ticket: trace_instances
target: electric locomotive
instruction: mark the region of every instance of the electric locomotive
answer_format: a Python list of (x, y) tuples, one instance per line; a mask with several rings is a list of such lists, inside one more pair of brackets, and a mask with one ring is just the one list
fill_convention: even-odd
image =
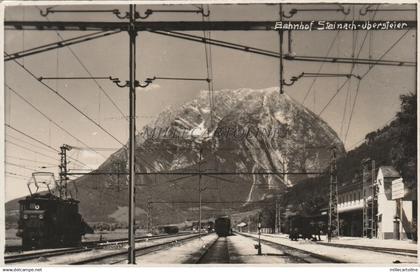
[[(93, 229), (84, 221), (79, 213), (79, 201), (69, 197), (59, 197), (53, 194), (47, 182), (42, 182), (37, 181), (37, 174), (49, 174), (47, 173), (33, 173), (34, 183), (37, 189), (33, 194), (30, 188), (30, 183), (28, 183), (28, 187), (31, 194), (24, 199), (19, 201), (19, 215), (17, 236), (22, 238), (22, 250), (60, 247), (77, 246), (81, 244), (82, 235), (89, 233), (93, 233)], [(38, 192), (40, 183), (47, 185), (48, 192)]]
[(43, 194), (39, 193), (33, 194), (19, 201), (20, 209), (20, 215), (18, 223), (18, 231), (17, 236), (22, 237), (22, 246), (23, 250), (60, 247), (73, 246), (78, 246), (81, 242), (81, 236), (87, 233), (93, 233), (93, 231), (83, 220), (78, 210), (79, 201), (70, 198), (62, 199), (48, 192)]

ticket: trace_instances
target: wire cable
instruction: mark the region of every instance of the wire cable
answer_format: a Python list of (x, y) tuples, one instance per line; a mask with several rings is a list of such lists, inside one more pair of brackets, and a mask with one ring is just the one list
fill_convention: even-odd
[(38, 164), (50, 165), (52, 166), (51, 162), (47, 162), (43, 161), (33, 160), (25, 158), (20, 157), (12, 156), (7, 155), (6, 158), (19, 160), (31, 162), (34, 162)]
[[(386, 50), (376, 62), (378, 62), (391, 50), (399, 43), (411, 29), (410, 27), (406, 32), (404, 32), (402, 36), (401, 36), (392, 44), (390, 48)], [(344, 83), (344, 84), (340, 86), (340, 87), (323, 108), (318, 114), (318, 116), (320, 116), (330, 104), (341, 90), (348, 81), (350, 79), (347, 79)], [(373, 65), (370, 67), (368, 69), (364, 74), (360, 76), (363, 79), (376, 65), (374, 62)]]
[(348, 85), (346, 86), (348, 86), (347, 90), (346, 95), (344, 106), (343, 114), (340, 127), (340, 135), (342, 138), (342, 140), (344, 136), (343, 133), (344, 124), (347, 111), (347, 106), (349, 103), (350, 98), (351, 100), (350, 90), (351, 84), (352, 82), (350, 81)]
[[(15, 128), (9, 124), (5, 124), (5, 126), (17, 132), (34, 141), (42, 145), (51, 150), (57, 152), (61, 152), (57, 149), (56, 149), (49, 145), (29, 135), (28, 134), (21, 131)], [(79, 164), (84, 166), (89, 167), (89, 166), (82, 162), (77, 159), (70, 156), (67, 156), (71, 159)]]
[(8, 139), (12, 139), (17, 141), (18, 142), (22, 144), (26, 144), (33, 148), (38, 148), (43, 150), (44, 151), (52, 152), (52, 153), (56, 154), (56, 152), (50, 150), (50, 149), (43, 146), (34, 145), (34, 143), (29, 141), (24, 140), (18, 137), (14, 136), (9, 133), (7, 133), (5, 137)]
[(56, 149), (49, 145), (25, 133), (20, 130), (19, 130), (7, 123), (5, 123), (5, 126), (13, 130), (36, 142), (46, 147), (47, 148), (51, 149), (52, 151), (61, 152), (57, 149)]
[(5, 84), (7, 88), (11, 91), (22, 100), (30, 106), (36, 111), (39, 113), (50, 122), (52, 123), (71, 137), (85, 146), (90, 150), (98, 154), (104, 158), (106, 158), (104, 156), (91, 148), (87, 144), (71, 133), (59, 124), (53, 120), (43, 112), (40, 110), (33, 104), (24, 97), (14, 89), (9, 86), (8, 84)]
[[(123, 143), (107, 130), (106, 129), (77, 107), (66, 98), (54, 89), (42, 81), (39, 81), (37, 76), (31, 72), (28, 68), (24, 67), (22, 64), (15, 60), (12, 60), (30, 75), (39, 82), (43, 85), (51, 92), (58, 96), (60, 98), (70, 106), (99, 128), (109, 136), (119, 143), (123, 146), (125, 146), (125, 144)], [(6, 52), (5, 53), (6, 55), (10, 55)]]
[(23, 169), (36, 172), (37, 170), (33, 168), (30, 168), (26, 166), (22, 165), (9, 162), (6, 161), (5, 164), (8, 165), (9, 165)]
[[(358, 97), (360, 85), (360, 81), (359, 80), (357, 87), (356, 92), (351, 110), (346, 132), (344, 138), (343, 138), (345, 143), (347, 138), (347, 137), (351, 123), (352, 118), (355, 105), (356, 105), (356, 101)], [(369, 33), (373, 33), (372, 30), (367, 30), (365, 34), (364, 38), (357, 54), (356, 58), (360, 58), (359, 57), (366, 41), (366, 39)], [(370, 19), (370, 20), (374, 20), (377, 14), (377, 11), (375, 11)], [(351, 72), (352, 74), (357, 64), (353, 64), (351, 68), (350, 74)], [(370, 51), (371, 49), (369, 44), (369, 59), (371, 58)], [(342, 127), (343, 129), (344, 123), (344, 117), (343, 115)], [(378, 3), (377, 8), (381, 5), (379, 4)], [(359, 13), (359, 20), (361, 15)], [(372, 65), (368, 66), (372, 68)], [(354, 50), (353, 52), (353, 57), (354, 55)], [(361, 81), (362, 77), (360, 77)]]
[(351, 110), (348, 125), (347, 130), (345, 134), (344, 141), (345, 144), (347, 139), (348, 133), (350, 128), (353, 115), (358, 96), (360, 87), (361, 81), (358, 81), (358, 83), (355, 96)]
[[(403, 38), (407, 35), (410, 30), (413, 30), (410, 28), (405, 32), (392, 44), (390, 48), (387, 49), (380, 57), (376, 62), (378, 62), (383, 59), (383, 57), (389, 53)], [(376, 65), (376, 63), (373, 63), (371, 67), (369, 67), (367, 71), (362, 75), (361, 76), (362, 80)]]
[(55, 161), (59, 160), (58, 159), (53, 157), (37, 151), (27, 147), (21, 145), (11, 141), (7, 139), (6, 138), (5, 142), (21, 148), (25, 150), (28, 150), (36, 154), (41, 155), (48, 158), (53, 159)]
[[(358, 94), (361, 81), (359, 81), (356, 92), (356, 95), (353, 104), (352, 110), (350, 115), (349, 124), (346, 132), (345, 141), (346, 142), (348, 134), (351, 124), (353, 113), (357, 99)], [(403, 35), (392, 44), (390, 48), (383, 53), (379, 59), (379, 60), (381, 59), (395, 47), (405, 36), (410, 30), (409, 28)], [(361, 76), (362, 78), (362, 79), (372, 70), (375, 65), (374, 63), (372, 67), (371, 65), (366, 72)]]
[[(335, 36), (331, 42), (328, 48), (326, 55), (326, 57), (328, 57), (332, 49), (334, 44), (338, 37), (341, 30), (338, 30)], [(310, 86), (306, 93), (305, 94), (304, 99), (303, 99), (301, 104), (304, 105), (305, 102), (314, 85), (317, 80), (316, 76), (312, 81)], [(325, 64), (325, 62), (322, 62), (319, 67), (317, 71), (317, 73), (320, 73), (322, 69)], [(343, 19), (344, 21), (347, 17), (347, 16), (346, 14)]]
[(12, 176), (21, 177), (29, 179), (32, 177), (30, 176), (26, 176), (12, 172), (8, 171), (5, 171), (5, 174), (8, 175)]
[[(75, 58), (79, 63), (81, 66), (87, 73), (92, 79), (95, 83), (99, 89), (107, 98), (111, 103), (128, 122), (128, 117), (125, 115), (121, 109), (116, 103), (109, 95), (94, 77), (87, 67), (80, 58), (70, 46), (67, 46), (67, 47), (70, 52)], [(55, 31), (57, 36), (63, 41), (65, 40), (62, 36), (58, 31)], [(38, 10), (43, 10), (41, 9), (37, 6)], [(46, 16), (47, 21), (51, 21), (47, 18)]]

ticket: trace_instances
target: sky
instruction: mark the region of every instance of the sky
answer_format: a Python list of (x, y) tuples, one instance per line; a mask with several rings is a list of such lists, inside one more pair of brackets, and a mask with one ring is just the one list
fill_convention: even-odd
[[(377, 66), (373, 67), (362, 81), (357, 92), (358, 80), (354, 78), (347, 83), (320, 116), (336, 131), (348, 151), (360, 144), (366, 134), (383, 126), (390, 121), (399, 109), (399, 95), (416, 91), (416, 67)], [(88, 76), (82, 65), (94, 76), (112, 76), (128, 81), (128, 33), (120, 33), (114, 35), (71, 46), (71, 51), (66, 47), (19, 59), (22, 64), (37, 76), (51, 77)], [(103, 156), (88, 151), (74, 150), (69, 152), (73, 162), (69, 168), (83, 168), (73, 161), (78, 160), (94, 168), (121, 145), (35, 80), (13, 61), (5, 62), (5, 83), (70, 133), (90, 146), (108, 149), (99, 151)], [(137, 79), (141, 80), (152, 76), (173, 77), (206, 77), (205, 50), (203, 44), (186, 41), (141, 31), (137, 38)], [(118, 87), (108, 80), (98, 80), (101, 87), (120, 109), (115, 107), (92, 80), (51, 80), (45, 82), (124, 143), (128, 140), (128, 123), (125, 118), (128, 113), (128, 89)], [(331, 46), (330, 56), (351, 57), (353, 50), (360, 53), (359, 58), (380, 58), (406, 31), (371, 31), (362, 47), (366, 31), (360, 31), (296, 31), (292, 37), (292, 51), (298, 55), (325, 56)], [(279, 59), (212, 46), (212, 61), (214, 90), (245, 88), (260, 89), (279, 85)], [(54, 172), (57, 176), (59, 157), (57, 152), (40, 144), (15, 130), (5, 127), (6, 201), (28, 193), (26, 184), (33, 170)], [(79, 147), (83, 145), (36, 111), (5, 86), (5, 123), (20, 131), (57, 149), (63, 144)], [(202, 90), (208, 89), (206, 82), (176, 81), (157, 81), (147, 88), (137, 90), (137, 129), (150, 122), (166, 107), (177, 107), (192, 99)], [(306, 93), (310, 90), (304, 105), (314, 112), (319, 113), (344, 82), (344, 78), (318, 78), (310, 89), (313, 79), (300, 80), (284, 90), (288, 95), (302, 103)], [(277, 5), (210, 5), (210, 20), (278, 20)], [(111, 13), (56, 13), (43, 18), (36, 6), (6, 7), (4, 20), (17, 20), (118, 21)], [(211, 38), (275, 51), (279, 51), (279, 35), (273, 31), (212, 31)], [(28, 31), (14, 30), (5, 32), (5, 51), (9, 54), (60, 40), (55, 31)], [(284, 78), (288, 79), (303, 72), (348, 73), (352, 65), (311, 62), (284, 61)], [(372, 12), (365, 16), (358, 14), (363, 5), (345, 5), (352, 10), (349, 15), (334, 11), (298, 12), (293, 20), (367, 20), (373, 17)], [(416, 61), (416, 30), (411, 30), (382, 58), (388, 60)], [(376, 20), (415, 20), (415, 11), (377, 11)], [(180, 13), (155, 13), (148, 20), (186, 21), (202, 19), (200, 15)], [(194, 5), (154, 6), (137, 5), (137, 9), (142, 12), (149, 8), (156, 9), (198, 9)], [(126, 12), (128, 6), (78, 6), (77, 9), (119, 9)], [(77, 31), (60, 31), (60, 35), (66, 39), (88, 33)], [(366, 65), (355, 65), (353, 74), (362, 75), (370, 68)], [(380, 8), (416, 8), (412, 5), (401, 6), (380, 6)], [(338, 5), (305, 5), (314, 8), (330, 8)], [(57, 10), (73, 9), (77, 6), (55, 6)], [(286, 13), (291, 9), (300, 6), (290, 4), (283, 7)], [(203, 32), (189, 32), (201, 36)], [(354, 102), (354, 112), (350, 114)]]

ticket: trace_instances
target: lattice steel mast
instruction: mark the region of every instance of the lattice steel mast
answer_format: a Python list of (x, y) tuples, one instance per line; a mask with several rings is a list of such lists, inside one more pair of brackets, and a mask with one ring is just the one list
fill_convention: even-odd
[(331, 151), (330, 173), (329, 204), (329, 209), (328, 232), (328, 241), (330, 242), (332, 237), (338, 237), (339, 233), (339, 227), (338, 204), (338, 191), (337, 176), (336, 153), (336, 149), (334, 146)]

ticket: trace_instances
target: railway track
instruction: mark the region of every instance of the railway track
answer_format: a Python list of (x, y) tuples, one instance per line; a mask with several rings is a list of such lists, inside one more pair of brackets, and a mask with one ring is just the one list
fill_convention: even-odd
[(205, 253), (198, 259), (196, 263), (198, 264), (202, 264), (229, 263), (230, 260), (228, 248), (228, 242), (227, 237), (218, 237), (209, 247)]
[[(263, 238), (261, 238), (261, 243), (268, 245), (272, 247), (280, 250), (284, 252), (284, 255), (288, 256), (293, 259), (298, 263), (345, 263), (344, 261), (330, 257), (329, 257), (311, 252), (293, 247), (282, 244), (275, 242), (270, 241)], [(255, 238), (254, 236), (242, 233), (234, 233), (251, 239), (258, 242), (258, 238)]]
[[(125, 238), (116, 238), (114, 239), (95, 240), (91, 241), (85, 241), (81, 243), (81, 247), (92, 247), (97, 246), (97, 245), (102, 243), (103, 244), (110, 243), (123, 242), (128, 240)], [(19, 245), (7, 246), (6, 244), (5, 249), (5, 253), (19, 252), (23, 252), (22, 247)], [(164, 237), (168, 235), (166, 234), (160, 234), (162, 235), (144, 236), (139, 236), (135, 238), (137, 239), (144, 239), (156, 237)], [(183, 233), (178, 233), (181, 234)]]
[[(22, 253), (22, 254), (7, 255), (4, 257), (4, 261), (6, 264), (17, 263), (41, 258), (45, 258), (58, 256), (68, 254), (72, 254), (90, 251), (94, 249), (99, 249), (107, 247), (117, 246), (122, 246), (128, 243), (127, 239), (112, 239), (105, 241), (91, 241), (83, 243), (82, 242), (82, 246), (70, 248), (64, 248), (54, 249), (37, 252)], [(182, 233), (183, 234), (169, 235), (143, 236), (136, 238), (135, 242), (142, 242), (148, 240), (154, 240), (166, 238), (184, 236), (190, 234)]]
[(362, 250), (373, 251), (389, 254), (396, 255), (412, 257), (417, 257), (417, 251), (415, 250), (406, 249), (392, 248), (380, 247), (366, 246), (352, 245), (346, 244), (328, 243), (322, 242), (321, 245), (335, 247), (343, 248), (356, 249)]
[[(321, 242), (316, 242), (319, 244), (324, 246), (328, 246), (342, 248), (356, 249), (363, 250), (380, 252), (388, 254), (404, 256), (413, 257), (417, 257), (417, 250), (407, 249), (382, 247), (372, 246), (357, 245), (345, 244), (333, 243)], [(263, 236), (274, 237), (276, 236), (270, 235), (261, 235)], [(289, 239), (284, 237), (279, 237), (279, 238), (284, 239)]]
[[(70, 263), (72, 265), (77, 265), (88, 264), (92, 265), (97, 264), (119, 264), (127, 262), (127, 255), (128, 251), (125, 249), (119, 251), (101, 255), (99, 256), (90, 257)], [(179, 245), (192, 240), (200, 237), (200, 234), (192, 234), (186, 237), (180, 238), (175, 241), (172, 240), (170, 241), (148, 246), (143, 247), (135, 249), (135, 255), (136, 257), (144, 255), (174, 246), (175, 244)]]

